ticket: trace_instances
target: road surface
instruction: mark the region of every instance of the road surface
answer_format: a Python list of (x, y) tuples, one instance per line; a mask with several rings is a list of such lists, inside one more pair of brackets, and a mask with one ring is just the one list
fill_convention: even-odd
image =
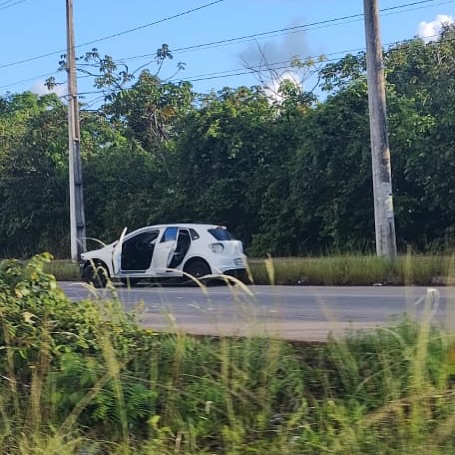
[[(127, 311), (139, 310), (140, 321), (144, 326), (161, 331), (183, 331), (196, 334), (277, 336), (291, 340), (325, 340), (329, 333), (343, 334), (350, 329), (367, 329), (394, 323), (402, 319), (405, 314), (414, 317), (424, 318), (425, 301), (428, 302), (430, 315), (435, 321), (447, 323), (451, 329), (455, 329), (455, 288), (397, 287), (374, 287), (256, 286), (240, 287), (214, 286), (203, 289), (192, 287), (140, 287), (129, 289), (119, 285), (114, 289)], [(82, 283), (60, 282), (61, 287), (74, 302), (86, 298), (101, 299), (112, 297), (112, 291), (100, 290), (95, 292)]]

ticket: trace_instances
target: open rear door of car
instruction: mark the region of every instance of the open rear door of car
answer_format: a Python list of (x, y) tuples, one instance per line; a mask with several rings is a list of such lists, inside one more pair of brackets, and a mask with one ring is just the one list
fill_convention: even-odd
[(159, 274), (166, 274), (170, 272), (168, 269), (175, 252), (176, 248), (178, 231), (178, 227), (167, 227), (159, 243), (155, 246), (155, 251), (152, 262), (154, 273)]

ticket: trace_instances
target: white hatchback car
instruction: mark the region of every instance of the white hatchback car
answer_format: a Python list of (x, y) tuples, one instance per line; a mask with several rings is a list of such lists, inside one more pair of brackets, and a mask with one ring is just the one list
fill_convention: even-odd
[(149, 278), (157, 279), (182, 278), (187, 274), (199, 279), (209, 275), (218, 275), (223, 274), (236, 276), (243, 280), (246, 276), (246, 259), (241, 241), (235, 239), (224, 226), (204, 224), (168, 224), (143, 227), (125, 235), (125, 230), (117, 241), (98, 249), (81, 254), (81, 276), (86, 282), (91, 283), (96, 287), (105, 287), (108, 279), (119, 279), (125, 283), (133, 285), (142, 279)]

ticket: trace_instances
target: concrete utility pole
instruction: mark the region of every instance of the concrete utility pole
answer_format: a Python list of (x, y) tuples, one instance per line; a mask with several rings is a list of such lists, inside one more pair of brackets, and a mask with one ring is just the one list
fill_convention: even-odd
[(69, 170), (70, 216), (71, 256), (72, 261), (78, 261), (82, 252), (86, 250), (86, 243), (85, 222), (83, 193), (82, 170), (80, 152), (80, 125), (75, 56), (75, 51), (73, 21), (73, 0), (66, 0), (67, 40), (67, 61), (68, 83), (68, 127), (69, 149)]
[(366, 61), (368, 85), (368, 91), (372, 164), (374, 199), (375, 229), (376, 235), (376, 250), (378, 256), (383, 256), (389, 259), (395, 259), (397, 254), (396, 247), (394, 215), (391, 176), (390, 152), (388, 140), (386, 107), (384, 69), (382, 55), (382, 47), (380, 37), (377, 0), (363, 0), (364, 6), (364, 12), (366, 43)]

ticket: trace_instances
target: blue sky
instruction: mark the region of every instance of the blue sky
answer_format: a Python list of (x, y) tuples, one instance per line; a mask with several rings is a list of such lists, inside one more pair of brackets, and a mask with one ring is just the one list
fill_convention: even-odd
[[(75, 35), (77, 45), (142, 26), (139, 30), (78, 48), (78, 56), (96, 46), (102, 54), (109, 54), (116, 60), (125, 59), (132, 70), (151, 61), (151, 56), (163, 43), (167, 43), (171, 50), (293, 27), (309, 25), (292, 33), (279, 33), (234, 41), (228, 44), (176, 52), (173, 61), (167, 62), (160, 75), (167, 78), (175, 72), (176, 62), (183, 61), (187, 68), (174, 78), (192, 80), (195, 90), (202, 92), (221, 89), (225, 86), (253, 85), (258, 83), (258, 75), (246, 74), (226, 77), (231, 74), (245, 72), (245, 65), (254, 66), (261, 64), (261, 58), (269, 64), (287, 61), (297, 54), (302, 58), (324, 54), (330, 59), (342, 57), (346, 52), (364, 48), (363, 0), (221, 0), (217, 3), (189, 14), (151, 26), (147, 24), (208, 4), (215, 0), (170, 0), (166, 2), (149, 0), (74, 0)], [(0, 38), (2, 45), (0, 56), (0, 95), (32, 89), (41, 93), (43, 79), (57, 69), (60, 51), (66, 47), (65, 12), (65, 0), (0, 0)], [(378, 0), (381, 11), (381, 29), (383, 45), (411, 38), (421, 33), (431, 34), (437, 27), (437, 23), (446, 16), (451, 20), (455, 15), (455, 0)], [(92, 90), (89, 79), (80, 79), (78, 88), (80, 92)], [(16, 62), (55, 52), (56, 54), (18, 64)], [(65, 73), (55, 74), (57, 80), (65, 81)], [(153, 62), (149, 66), (154, 73), (157, 65)], [(131, 58), (148, 54), (148, 57)]]

